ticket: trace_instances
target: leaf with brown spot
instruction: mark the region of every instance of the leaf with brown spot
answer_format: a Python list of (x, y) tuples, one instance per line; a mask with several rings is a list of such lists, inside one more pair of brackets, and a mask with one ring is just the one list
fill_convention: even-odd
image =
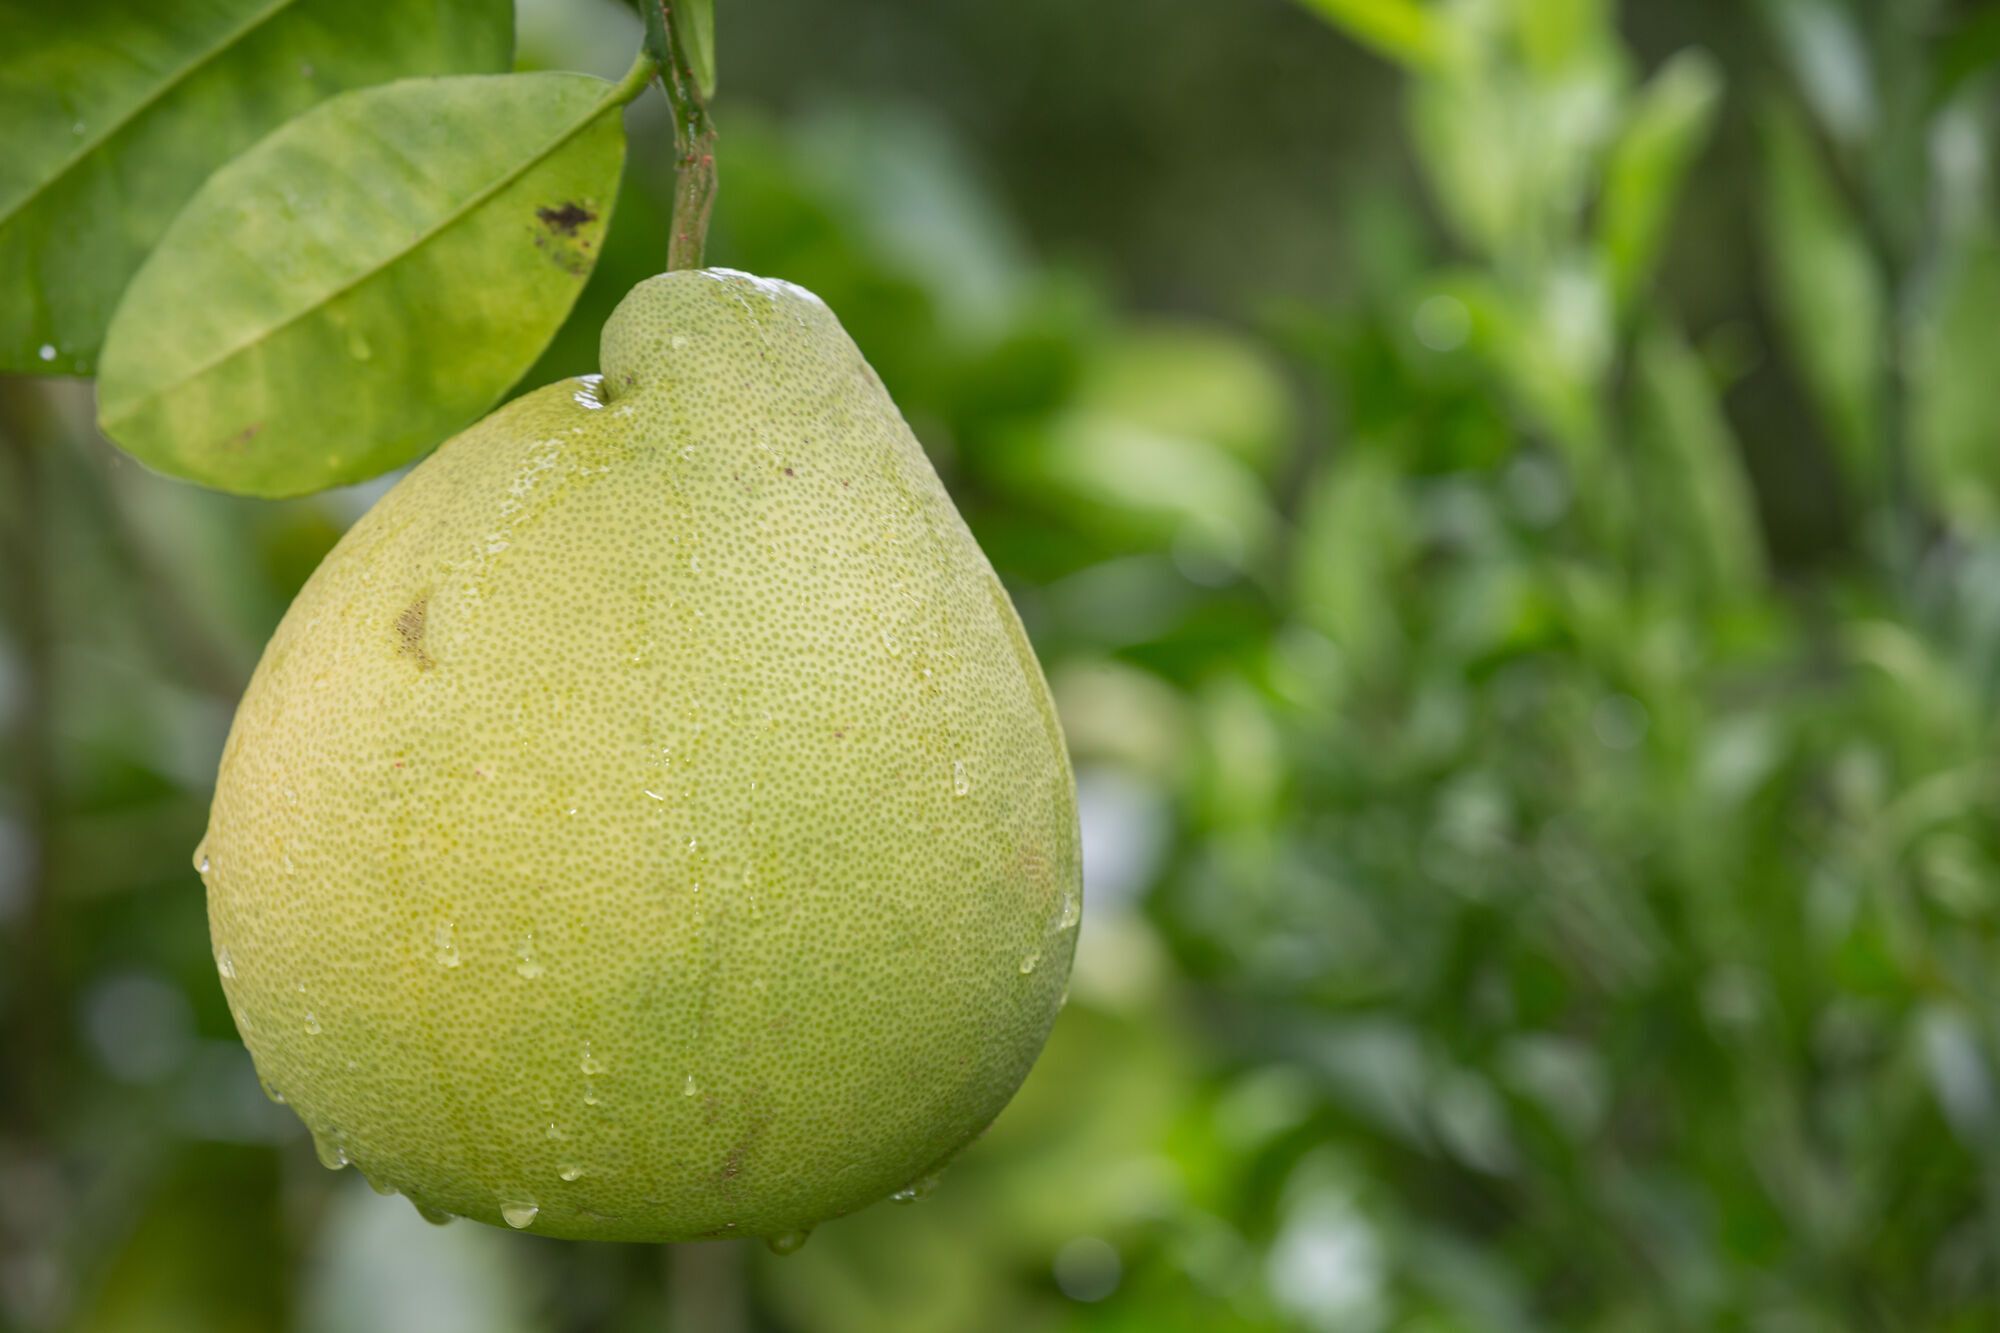
[[(127, 290), (106, 338), (99, 392), (100, 423), (108, 435), (150, 468), (232, 492), (269, 496), (302, 494), (372, 477), (421, 455), (486, 412), (536, 359), (570, 309), (593, 265), (622, 171), (625, 138), (612, 84), (576, 73), (409, 80), (334, 97), (295, 119), (216, 172), (176, 219)], [(254, 450), (231, 446), (243, 421), (263, 421)]]

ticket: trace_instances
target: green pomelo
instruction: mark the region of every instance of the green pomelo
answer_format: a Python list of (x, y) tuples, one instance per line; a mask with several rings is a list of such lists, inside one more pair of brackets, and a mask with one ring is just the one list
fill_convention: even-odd
[(823, 303), (792, 285), (709, 269), (649, 279), (623, 301), (603, 334), (603, 375), (530, 392), (440, 448), (351, 529), (300, 594), (265, 652), (229, 736), (200, 865), (223, 985), (261, 1076), (310, 1126), (327, 1161), (349, 1161), (425, 1208), (566, 1237), (641, 1240), (790, 1235), (912, 1185), (950, 1159), (994, 1118), (1029, 1070), (1062, 1003), (1081, 903), (1073, 782), (1047, 687), (1008, 599), (882, 385)]

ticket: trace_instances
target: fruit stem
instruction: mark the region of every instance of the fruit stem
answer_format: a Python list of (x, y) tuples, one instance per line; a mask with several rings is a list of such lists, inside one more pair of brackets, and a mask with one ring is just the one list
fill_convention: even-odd
[(700, 268), (717, 183), (715, 158), (716, 132), (708, 113), (702, 75), (697, 70), (689, 28), (693, 8), (706, 0), (645, 0), (648, 51), (660, 69), (663, 87), (672, 107), (677, 159), (677, 173), (667, 260), (667, 271)]

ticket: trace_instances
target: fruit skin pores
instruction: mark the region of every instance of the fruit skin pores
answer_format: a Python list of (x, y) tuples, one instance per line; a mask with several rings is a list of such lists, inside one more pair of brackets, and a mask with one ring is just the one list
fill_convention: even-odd
[(351, 1164), (424, 1209), (566, 1237), (655, 1241), (750, 1235), (782, 1239), (913, 1185), (945, 1164), (992, 1120), (1027, 1074), (1061, 1005), (1081, 914), (1079, 842), (1072, 778), (1048, 689), (1012, 606), (896, 407), (829, 309), (799, 287), (713, 268), (651, 278), (627, 296), (603, 331), (601, 375), (528, 392), (444, 445), (355, 524), (303, 589), (266, 650), (230, 731), (200, 866), (221, 982), (263, 1080), (306, 1120), (328, 1164)]

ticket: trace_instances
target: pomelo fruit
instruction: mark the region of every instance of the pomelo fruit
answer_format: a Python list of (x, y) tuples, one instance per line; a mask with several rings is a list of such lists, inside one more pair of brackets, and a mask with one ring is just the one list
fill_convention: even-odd
[(528, 392), (441, 447), (354, 525), (298, 596), (259, 663), (225, 746), (201, 868), (221, 981), (263, 1081), (302, 1116), (329, 1164), (351, 1164), (424, 1209), (565, 1237), (657, 1241), (752, 1235), (790, 1244), (816, 1223), (917, 1185), (989, 1124), (1027, 1073), (1062, 1002), (1080, 914), (1079, 842), (1072, 779), (1047, 687), (1011, 604), (896, 407), (829, 309), (797, 286), (713, 268), (653, 277), (626, 297), (603, 332), (601, 374)]

